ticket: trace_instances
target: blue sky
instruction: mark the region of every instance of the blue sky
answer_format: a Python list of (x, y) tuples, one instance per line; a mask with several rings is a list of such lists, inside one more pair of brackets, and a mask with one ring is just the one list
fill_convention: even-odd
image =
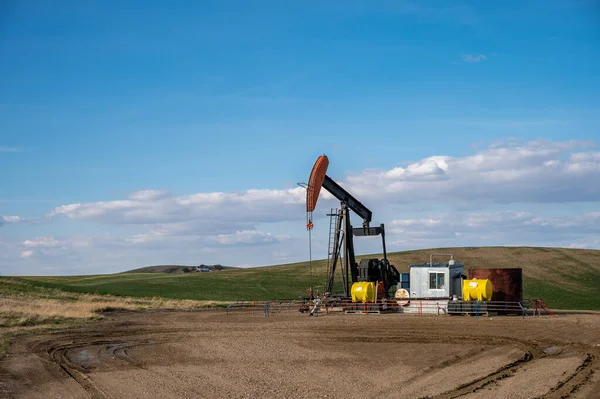
[[(389, 225), (391, 250), (468, 245), (537, 245), (600, 248), (600, 157), (598, 151), (600, 108), (600, 8), (596, 1), (529, 1), (525, 2), (435, 1), (182, 2), (175, 5), (157, 1), (3, 2), (0, 21), (0, 274), (65, 274), (113, 272), (154, 263), (219, 263), (246, 266), (305, 260), (308, 254), (300, 181), (305, 181), (317, 156), (325, 152), (330, 157), (330, 174), (372, 208), (375, 220)], [(316, 213), (316, 257), (326, 257), (326, 212), (336, 203), (324, 198)], [(377, 250), (376, 244), (366, 243), (364, 251)]]

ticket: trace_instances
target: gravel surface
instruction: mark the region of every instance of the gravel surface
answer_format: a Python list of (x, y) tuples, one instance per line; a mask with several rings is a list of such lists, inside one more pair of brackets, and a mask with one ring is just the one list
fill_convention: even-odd
[(7, 356), (0, 363), (0, 396), (14, 398), (316, 398), (449, 398), (463, 395), (468, 398), (563, 398), (599, 398), (600, 314), (566, 314), (555, 317), (485, 317), (337, 314), (309, 317), (296, 311), (273, 313), (270, 317), (244, 312), (228, 314), (222, 311), (157, 311), (116, 313), (80, 328), (40, 335), (23, 336), (14, 341)]

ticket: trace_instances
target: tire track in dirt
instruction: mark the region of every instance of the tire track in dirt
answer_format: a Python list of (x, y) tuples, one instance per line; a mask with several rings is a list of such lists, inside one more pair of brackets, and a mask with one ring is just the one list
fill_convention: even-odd
[[(123, 340), (123, 331), (116, 332), (117, 337), (110, 339), (110, 333), (97, 335), (104, 339), (96, 340), (91, 340), (85, 335), (74, 334), (69, 338), (72, 342), (64, 344), (55, 342), (51, 340), (39, 342), (34, 345), (38, 356), (45, 358), (52, 363), (57, 365), (64, 373), (78, 384), (94, 399), (109, 399), (116, 398), (104, 389), (91, 378), (86, 375), (100, 368), (116, 369), (115, 360), (121, 361), (120, 369), (136, 368), (155, 375), (159, 379), (168, 379), (172, 377), (169, 373), (150, 369), (142, 362), (131, 356), (130, 350), (137, 347), (178, 341), (174, 339), (163, 339), (171, 334), (181, 334), (181, 329), (165, 329), (159, 330), (163, 337), (160, 342), (152, 339), (142, 339), (138, 341), (131, 339)], [(193, 392), (200, 397), (202, 392), (189, 388), (187, 392)], [(59, 342), (65, 342), (64, 337), (59, 337)], [(85, 340), (85, 342), (73, 342), (79, 340)], [(81, 353), (89, 354), (82, 357)]]
[[(443, 343), (454, 344), (468, 342), (496, 346), (511, 344), (516, 344), (524, 349), (524, 355), (516, 361), (506, 364), (492, 373), (460, 385), (454, 389), (437, 395), (419, 397), (419, 399), (447, 399), (456, 398), (477, 392), (490, 385), (505, 379), (514, 377), (522, 368), (525, 364), (529, 364), (536, 359), (548, 357), (542, 349), (555, 346), (554, 342), (542, 342), (510, 337), (494, 337), (464, 334), (451, 336), (433, 333), (422, 336), (420, 332), (413, 331), (393, 334), (380, 334), (376, 336), (358, 335), (340, 335), (339, 331), (335, 339), (345, 342), (389, 342), (410, 344), (411, 343)], [(595, 356), (587, 352), (585, 358), (573, 373), (557, 383), (548, 393), (537, 397), (534, 399), (565, 399), (589, 382), (596, 366)], [(429, 367), (428, 370), (450, 367), (463, 361), (469, 353), (438, 365)], [(562, 345), (566, 349), (576, 349), (580, 351), (586, 347), (579, 344), (573, 343), (573, 345)], [(420, 377), (411, 377), (407, 382)]]
[[(455, 389), (435, 396), (427, 396), (418, 399), (451, 399), (456, 398), (480, 391), (490, 385), (505, 379), (515, 377), (526, 363), (533, 363), (534, 355), (529, 351), (523, 358), (513, 363), (508, 364), (495, 372), (474, 381), (459, 386)], [(588, 382), (594, 371), (592, 367), (594, 359), (593, 355), (587, 353), (584, 359), (574, 372), (565, 379), (560, 381), (545, 394), (536, 397), (535, 399), (562, 399), (567, 398)], [(541, 354), (540, 358), (545, 357)]]
[(67, 355), (67, 351), (77, 346), (67, 345), (60, 345), (60, 346), (49, 348), (48, 354), (54, 363), (60, 367), (66, 374), (76, 382), (88, 393), (89, 393), (92, 399), (109, 399), (114, 397), (103, 390), (98, 386), (89, 378), (85, 374), (80, 371), (78, 366), (70, 361)]
[[(65, 373), (82, 387), (94, 399), (107, 399), (115, 397), (103, 389), (90, 378), (86, 374), (99, 366), (102, 359), (107, 356), (118, 359), (127, 364), (136, 367), (145, 368), (140, 363), (127, 354), (127, 350), (137, 346), (150, 345), (156, 343), (156, 341), (149, 340), (137, 342), (105, 339), (99, 340), (90, 340), (86, 337), (86, 342), (61, 344), (52, 343), (52, 341), (38, 344), (38, 355), (46, 353), (52, 363), (56, 364)], [(82, 353), (90, 353), (92, 348), (97, 348), (96, 355), (81, 356)], [(46, 346), (49, 345), (48, 349), (40, 351), (40, 346)]]
[(551, 389), (549, 393), (536, 399), (560, 399), (569, 397), (570, 395), (574, 393), (590, 381), (591, 377), (594, 372), (593, 366), (595, 358), (591, 353), (587, 353), (585, 358), (582, 363), (578, 367), (575, 372), (566, 379), (559, 382), (555, 387)]
[(530, 362), (533, 358), (532, 352), (528, 351), (523, 356), (523, 357), (514, 362), (512, 362), (503, 366), (494, 372), (473, 381), (463, 384), (452, 390), (435, 396), (426, 396), (418, 399), (450, 399), (459, 397), (471, 393), (473, 393), (493, 383), (513, 376), (523, 364)]

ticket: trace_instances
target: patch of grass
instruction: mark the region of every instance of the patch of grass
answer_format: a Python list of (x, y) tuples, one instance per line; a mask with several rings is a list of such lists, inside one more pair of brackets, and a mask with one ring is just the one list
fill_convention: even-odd
[(570, 286), (564, 286), (553, 282), (530, 278), (524, 280), (524, 296), (527, 298), (541, 298), (549, 308), (554, 309), (600, 310), (600, 272), (594, 272), (587, 276), (587, 278), (580, 280), (581, 285), (580, 289), (570, 289)]
[(0, 328), (5, 327), (18, 327), (44, 325), (52, 325), (65, 324), (75, 320), (75, 318), (70, 318), (53, 315), (51, 316), (45, 316), (38, 314), (34, 314), (22, 312), (0, 312)]
[(0, 358), (2, 358), (8, 351), (10, 344), (10, 336), (7, 334), (0, 334)]
[[(72, 277), (48, 279), (44, 277), (26, 279), (32, 286), (58, 290), (66, 292), (89, 293), (99, 295), (111, 294), (117, 296), (142, 297), (159, 297), (173, 299), (211, 300), (224, 301), (229, 301), (241, 299), (257, 299), (291, 298), (307, 295), (307, 290), (310, 284), (310, 279), (303, 272), (297, 273), (293, 269), (285, 268), (274, 273), (270, 270), (224, 271), (216, 273), (178, 274), (153, 275), (145, 274), (128, 274), (116, 279), (110, 275), (98, 277), (92, 280), (85, 278)], [(324, 274), (315, 276), (314, 282), (323, 290), (324, 284)]]

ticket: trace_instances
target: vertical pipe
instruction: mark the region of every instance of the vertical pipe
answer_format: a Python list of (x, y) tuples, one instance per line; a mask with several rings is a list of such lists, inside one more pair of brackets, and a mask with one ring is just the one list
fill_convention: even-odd
[(383, 250), (383, 255), (385, 260), (387, 261), (386, 245), (385, 240), (385, 236), (384, 225), (383, 223), (379, 226), (381, 227), (381, 231)]
[(346, 227), (346, 231), (345, 233), (348, 238), (347, 244), (348, 244), (347, 254), (351, 278), (352, 283), (358, 281), (358, 272), (356, 262), (354, 249), (353, 240), (354, 235), (352, 226), (350, 220), (350, 210), (346, 205), (346, 219), (347, 223)]
[(344, 287), (344, 293), (347, 298), (351, 295), (349, 284), (349, 273), (350, 263), (352, 260), (350, 255), (351, 249), (351, 243), (349, 246), (349, 241), (353, 237), (347, 233), (353, 234), (350, 230), (349, 216), (349, 212), (346, 203), (342, 204), (344, 219), (344, 267), (343, 271)]
[(434, 253), (430, 254), (430, 265), (432, 265), (432, 260), (434, 256), (449, 256), (453, 257), (455, 256), (451, 253)]

